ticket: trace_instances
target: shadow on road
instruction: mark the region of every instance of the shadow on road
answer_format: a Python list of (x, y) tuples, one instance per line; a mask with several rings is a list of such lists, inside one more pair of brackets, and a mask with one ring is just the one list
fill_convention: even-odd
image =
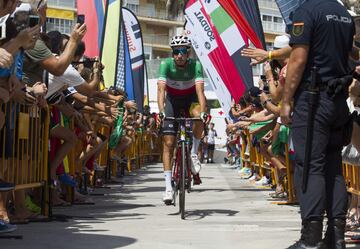
[(186, 219), (193, 220), (200, 220), (205, 218), (209, 216), (215, 216), (213, 215), (220, 216), (235, 216), (235, 215), (240, 212), (235, 210), (221, 209), (207, 209), (203, 210), (192, 210), (186, 211)]
[(212, 192), (260, 192), (273, 191), (272, 189), (258, 188), (233, 188), (229, 189), (215, 188), (204, 188), (200, 189), (192, 189), (191, 192), (194, 192), (199, 193), (211, 191)]
[(57, 234), (50, 235), (42, 238), (40, 234), (32, 236), (28, 236), (24, 235), (22, 239), (15, 240), (5, 239), (1, 239), (0, 242), (1, 248), (12, 249), (18, 248), (35, 249), (62, 249), (67, 248), (72, 249), (79, 248), (96, 249), (100, 248), (105, 249), (111, 249), (125, 247), (138, 241), (134, 238), (122, 236), (113, 236), (105, 235), (89, 234), (94, 232), (107, 231), (105, 230), (86, 230), (82, 231), (87, 234), (79, 234), (79, 231), (76, 229), (67, 229), (63, 228), (63, 230)]

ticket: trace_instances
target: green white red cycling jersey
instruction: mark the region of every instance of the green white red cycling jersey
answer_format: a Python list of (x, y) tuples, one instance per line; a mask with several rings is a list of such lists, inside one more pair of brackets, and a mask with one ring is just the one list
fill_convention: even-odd
[(188, 59), (188, 62), (184, 68), (181, 68), (176, 66), (173, 58), (169, 58), (162, 61), (160, 66), (159, 73), (159, 83), (165, 83), (166, 85), (167, 93), (172, 96), (184, 96), (192, 94), (196, 92), (195, 84), (204, 84), (203, 69), (201, 64), (199, 61), (192, 59)]

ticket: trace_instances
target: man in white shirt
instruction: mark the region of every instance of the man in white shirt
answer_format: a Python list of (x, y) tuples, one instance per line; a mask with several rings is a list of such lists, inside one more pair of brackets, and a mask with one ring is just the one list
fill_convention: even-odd
[(210, 123), (210, 125), (207, 137), (208, 137), (208, 163), (213, 163), (213, 159), (215, 147), (215, 137), (217, 137), (217, 133), (215, 129), (214, 128), (214, 123)]

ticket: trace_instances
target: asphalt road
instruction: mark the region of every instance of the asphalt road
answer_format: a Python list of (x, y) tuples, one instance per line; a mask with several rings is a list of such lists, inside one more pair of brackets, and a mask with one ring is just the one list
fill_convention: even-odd
[[(17, 231), (7, 235), (20, 235), (23, 239), (5, 239), (0, 237), (0, 249), (113, 249), (118, 248), (141, 249), (270, 249), (282, 249), (286, 248), (299, 238), (300, 228), (299, 206), (281, 206), (272, 204), (268, 197), (270, 190), (262, 188), (257, 188), (246, 180), (241, 180), (236, 170), (224, 167), (220, 164), (205, 164), (201, 172), (203, 184), (195, 187), (191, 193), (186, 196), (186, 220), (181, 220), (178, 214), (178, 207), (166, 206), (161, 201), (164, 184), (161, 164), (153, 164), (123, 178), (115, 179), (116, 183), (109, 184), (107, 188), (95, 189), (91, 196), (96, 205), (81, 205), (69, 207), (57, 208), (54, 211), (59, 220), (45, 223), (31, 223), (27, 225), (19, 225)], [(360, 248), (359, 246), (349, 244), (347, 248)]]
[(119, 183), (109, 185), (111, 189), (96, 189), (92, 198), (96, 205), (64, 207), (55, 209), (53, 213), (68, 215), (70, 219), (55, 221), (48, 223), (34, 223), (19, 226), (17, 231), (10, 235), (23, 235), (22, 240), (0, 239), (0, 248), (53, 249), (91, 249), (95, 248), (108, 249), (120, 248), (163, 249), (167, 248), (176, 249), (230, 249), (234, 248), (255, 249), (283, 249), (290, 245), (299, 237), (300, 223), (298, 207), (273, 205), (268, 199), (269, 190), (256, 188), (247, 181), (240, 179), (235, 169), (223, 168), (220, 164), (205, 165), (202, 170), (203, 185), (194, 187), (193, 192), (186, 196), (186, 220), (181, 220), (177, 212), (179, 207), (164, 206), (161, 201), (164, 183), (161, 164), (155, 164), (136, 172), (136, 174), (118, 179)]

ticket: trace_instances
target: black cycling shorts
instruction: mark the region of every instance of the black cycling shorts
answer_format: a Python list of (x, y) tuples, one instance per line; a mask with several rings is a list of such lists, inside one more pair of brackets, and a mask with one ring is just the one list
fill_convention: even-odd
[[(190, 115), (191, 110), (194, 106), (198, 105), (198, 101), (197, 94), (196, 93), (182, 97), (175, 97), (168, 94), (166, 97), (165, 106), (165, 113), (166, 117), (173, 117), (177, 118), (182, 116), (189, 117)], [(176, 136), (178, 128), (178, 127), (177, 123), (173, 121), (169, 121), (165, 120), (163, 123), (162, 130), (162, 134), (167, 135), (172, 135)]]

